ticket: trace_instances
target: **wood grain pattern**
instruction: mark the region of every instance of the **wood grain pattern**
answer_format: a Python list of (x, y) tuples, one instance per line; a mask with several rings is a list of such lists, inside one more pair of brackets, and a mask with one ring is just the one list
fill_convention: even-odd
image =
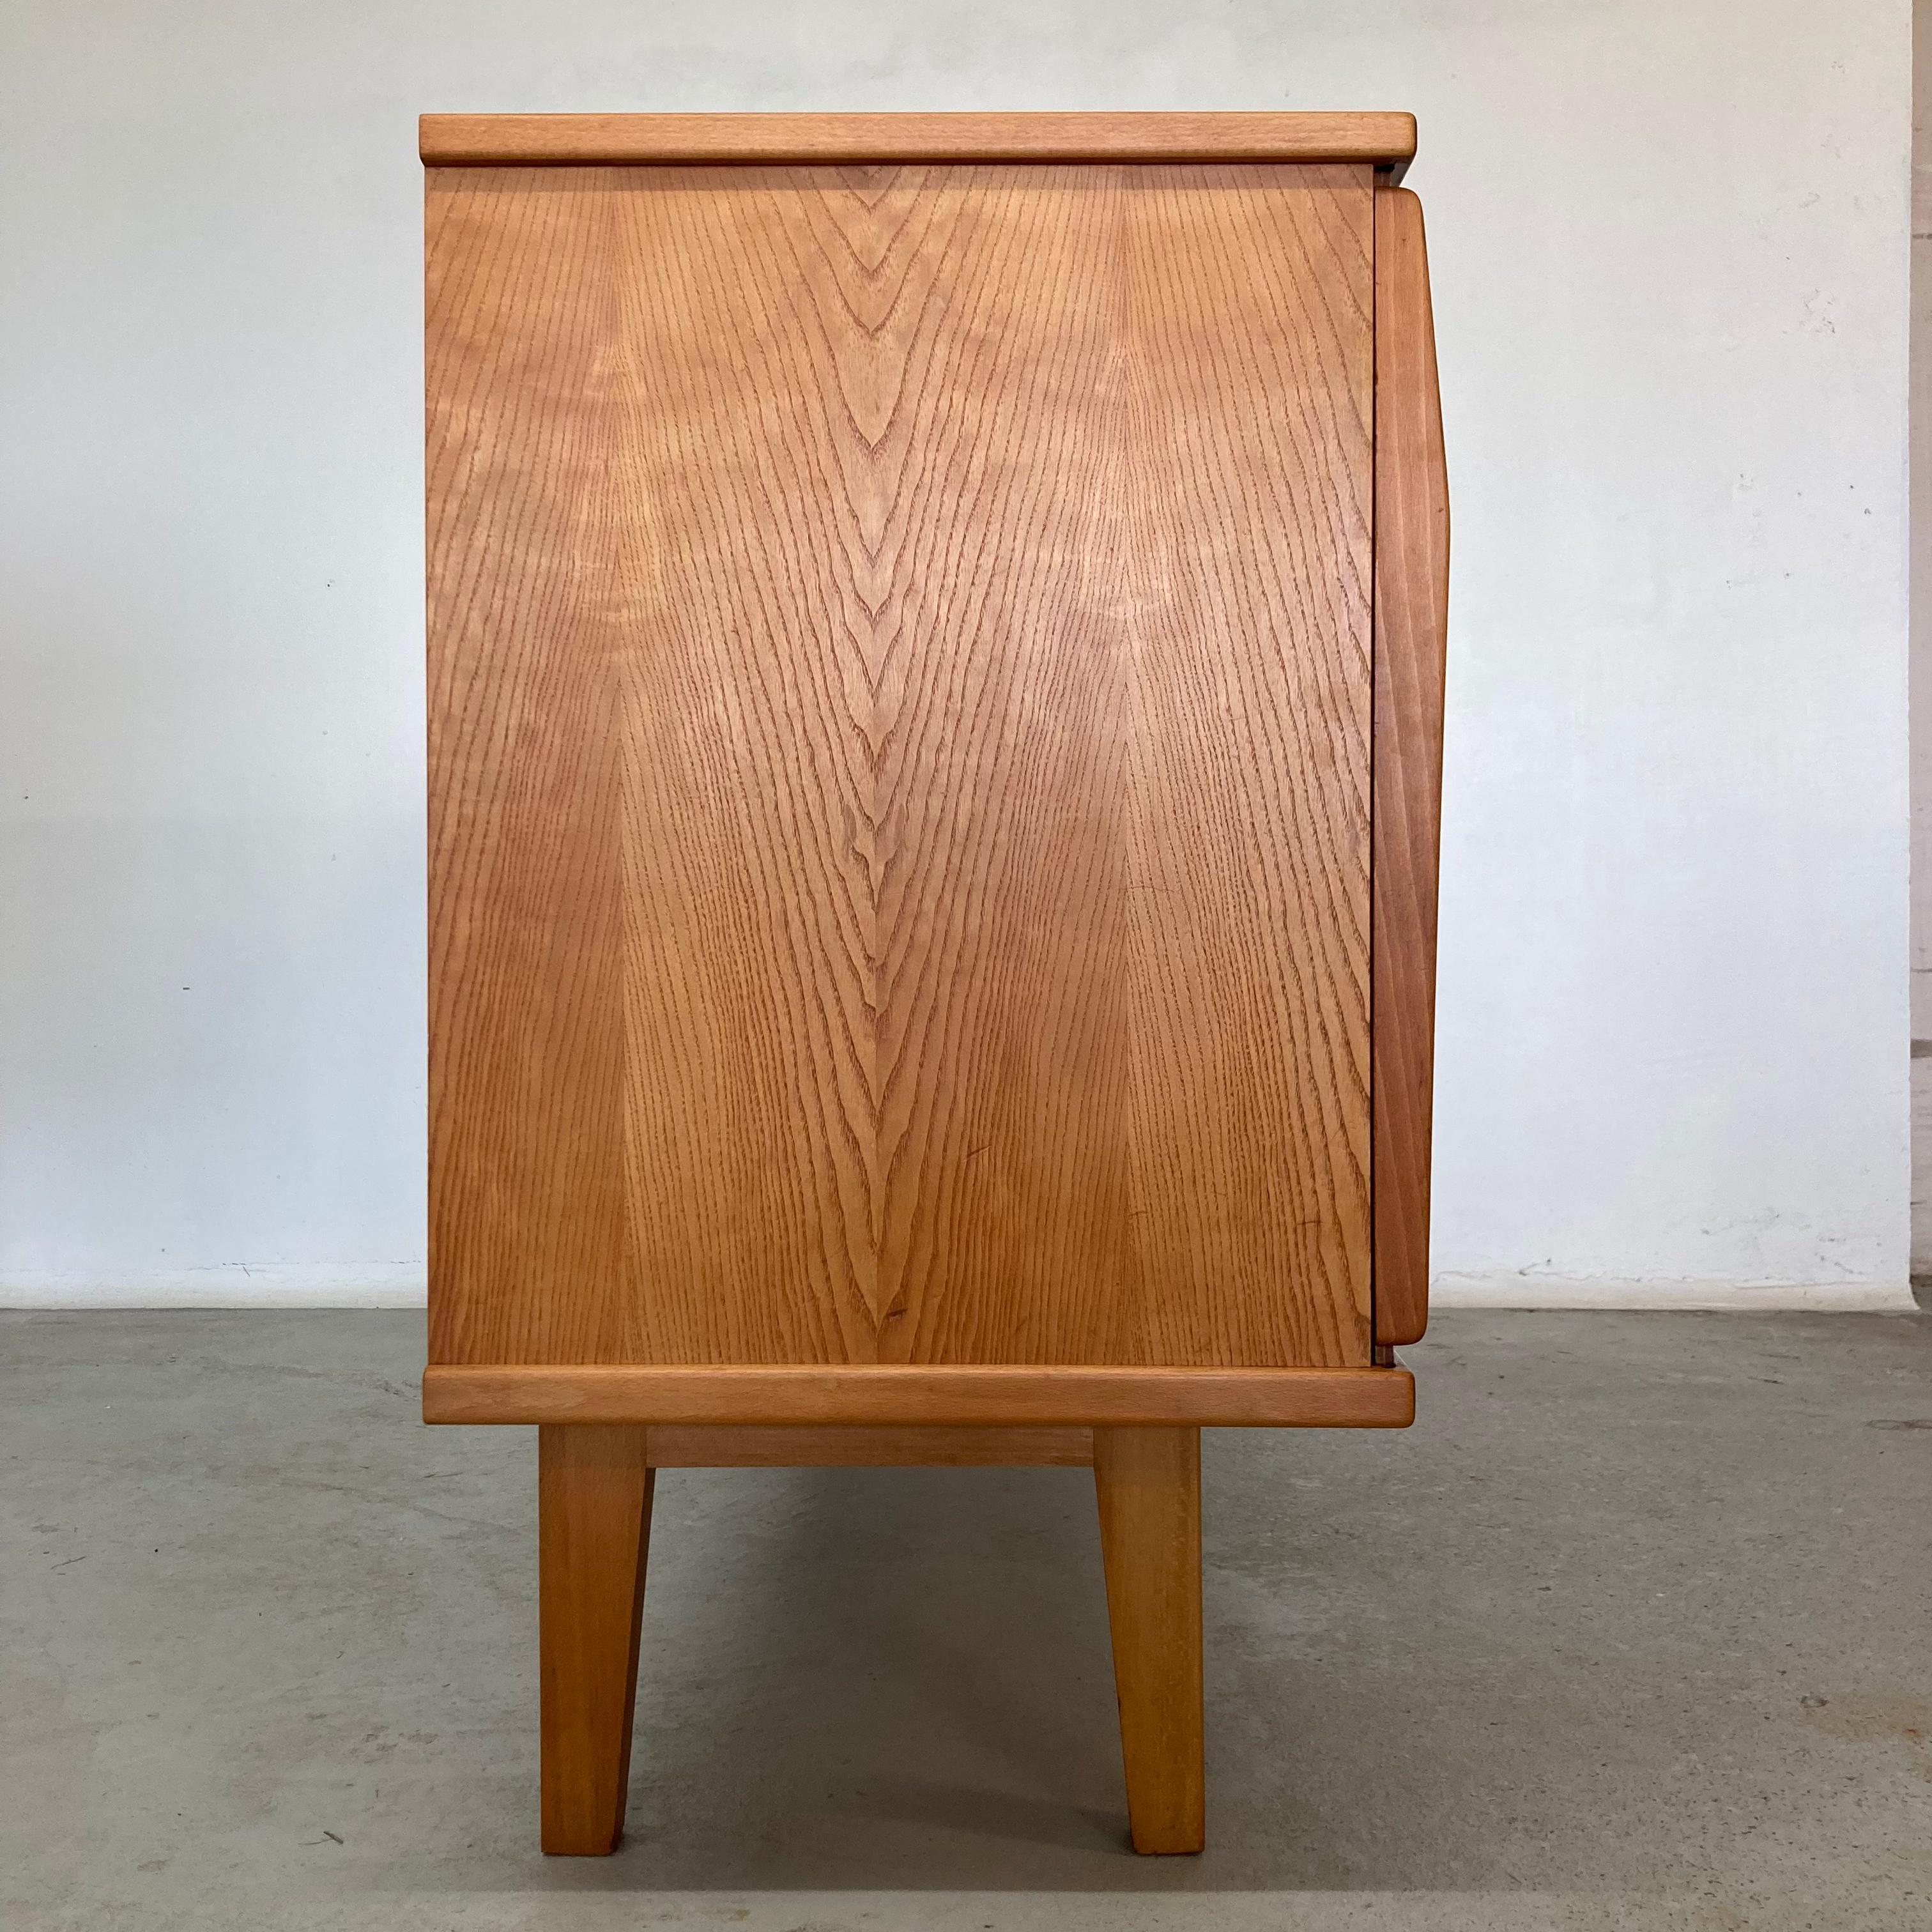
[(1199, 1447), (1198, 1428), (1100, 1428), (1094, 1431), (1094, 1468), (1132, 1844), (1141, 1853), (1196, 1853), (1204, 1847), (1204, 1742)]
[(1408, 190), (1382, 188), (1376, 192), (1376, 509), (1373, 1008), (1375, 1338), (1385, 1345), (1419, 1340), (1427, 1323), (1436, 926), (1448, 587), (1449, 508), (1421, 203)]
[(1406, 112), (1358, 112), (797, 114), (425, 114), (419, 122), (421, 158), (430, 165), (627, 164), (676, 163), (838, 164), (1023, 160), (1358, 160), (1398, 166), (1414, 154), (1414, 117)]
[(1082, 1427), (744, 1427), (657, 1426), (648, 1430), (648, 1457), (653, 1467), (1090, 1466), (1093, 1458), (1091, 1430)]
[(431, 1364), (424, 1376), (423, 1418), (434, 1424), (643, 1423), (684, 1425), (1033, 1426), (1108, 1424), (1406, 1427), (1414, 1419), (1413, 1378), (1405, 1369), (1264, 1370), (1106, 1367), (875, 1365), (775, 1366)]
[(630, 1427), (569, 1426), (538, 1430), (541, 1661), (542, 1844), (545, 1853), (599, 1856), (614, 1850), (622, 1832), (631, 1754), (640, 1630), (654, 1478), (646, 1458), (645, 1431)]
[[(1370, 1346), (1368, 1060), (1371, 170), (1346, 166), (439, 169), (429, 180), (432, 1359), (440, 1363), (1366, 1364)], [(705, 1412), (688, 1420), (891, 1420)]]

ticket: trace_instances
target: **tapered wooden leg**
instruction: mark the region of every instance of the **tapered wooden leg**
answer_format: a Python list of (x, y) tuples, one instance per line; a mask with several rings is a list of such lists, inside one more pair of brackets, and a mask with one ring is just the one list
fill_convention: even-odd
[(1095, 1427), (1094, 1460), (1132, 1843), (1142, 1853), (1198, 1853), (1204, 1845), (1204, 1778), (1198, 1428)]
[(538, 1430), (541, 1668), (542, 1847), (547, 1854), (600, 1856), (614, 1852), (621, 1836), (625, 1814), (653, 1479), (643, 1427), (573, 1424), (542, 1426)]

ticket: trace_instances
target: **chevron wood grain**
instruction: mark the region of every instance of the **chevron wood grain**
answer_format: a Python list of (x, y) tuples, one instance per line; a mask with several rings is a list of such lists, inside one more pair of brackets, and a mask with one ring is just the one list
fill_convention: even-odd
[(1348, 1367), (1370, 1361), (1369, 1034), (1372, 170), (1368, 164), (1037, 165), (432, 169), (429, 188), (432, 1361), (457, 1364), (1026, 1364)]

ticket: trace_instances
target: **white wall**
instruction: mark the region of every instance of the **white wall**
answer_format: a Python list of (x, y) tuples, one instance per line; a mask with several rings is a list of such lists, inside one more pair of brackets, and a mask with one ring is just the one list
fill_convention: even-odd
[(1121, 0), (619, 4), (616, 0), (340, 0), (301, 7), (12, 1), (0, 30), (0, 409), (4, 927), (0, 927), (0, 1290), (19, 1300), (412, 1292), (423, 1249), (418, 110), (426, 109), (1403, 106), (1419, 113), (1456, 518), (1435, 1252), (1447, 1286), (1808, 1284), (1896, 1292), (1906, 1271), (1906, 794), (1904, 478), (1910, 0)]

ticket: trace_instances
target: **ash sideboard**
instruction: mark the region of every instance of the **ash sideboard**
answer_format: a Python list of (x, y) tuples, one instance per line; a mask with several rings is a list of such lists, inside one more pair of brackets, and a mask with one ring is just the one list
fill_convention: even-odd
[(1420, 204), (1396, 184), (1414, 146), (1406, 114), (426, 116), (431, 1274), (426, 1419), (538, 1426), (542, 1844), (552, 1852), (608, 1852), (622, 1832), (654, 1470), (686, 1464), (1064, 1462), (1095, 1471), (1133, 1844), (1144, 1852), (1198, 1850), (1204, 1837), (1198, 1450), (1202, 1426), (1405, 1426), (1414, 1388), (1392, 1350), (1424, 1329), (1448, 511)]

